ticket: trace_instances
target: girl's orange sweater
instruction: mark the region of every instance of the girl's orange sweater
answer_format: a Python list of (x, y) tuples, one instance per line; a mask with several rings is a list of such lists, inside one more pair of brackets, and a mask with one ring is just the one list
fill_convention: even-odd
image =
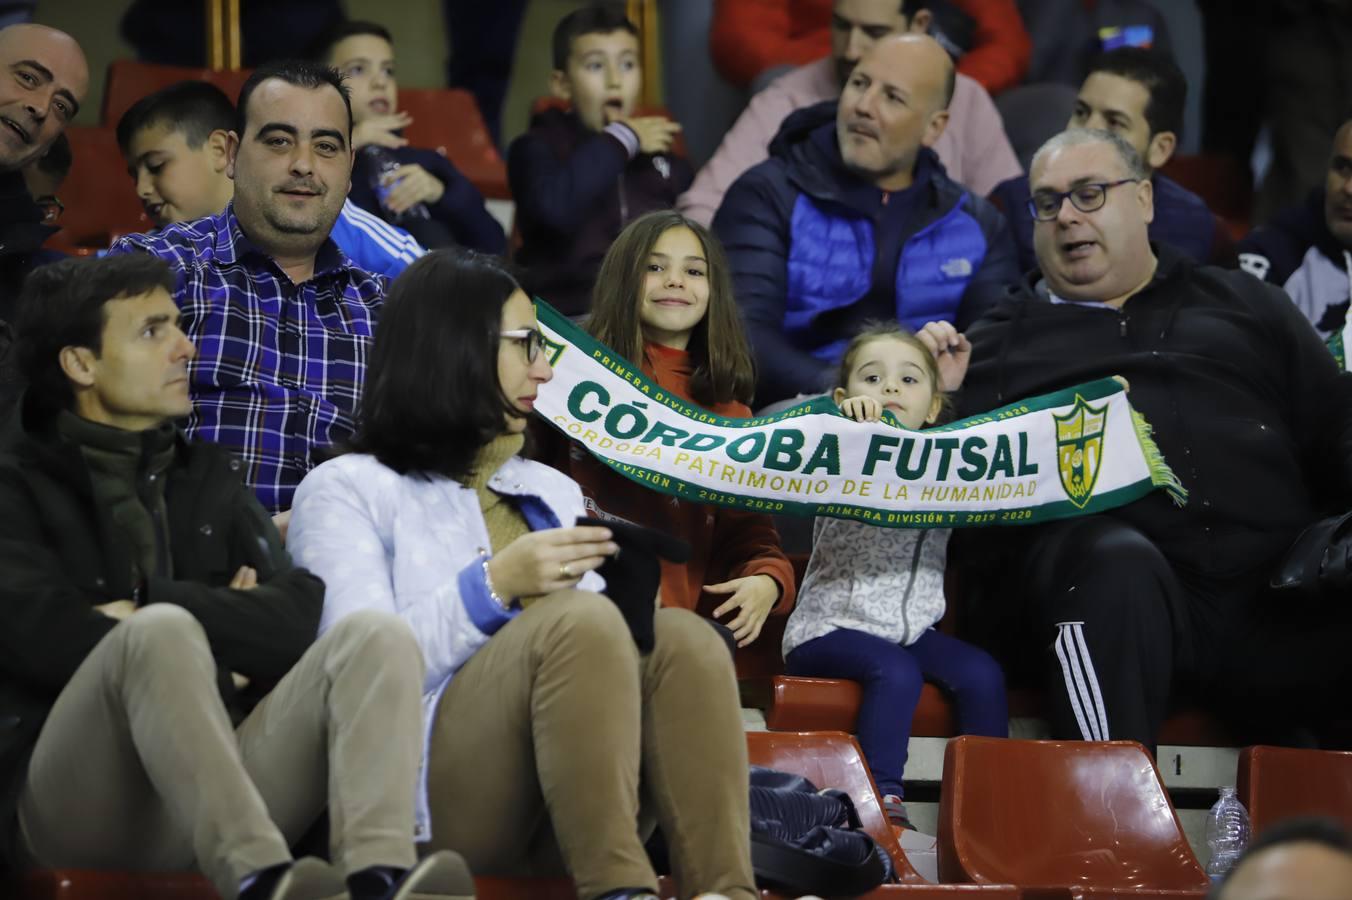
[[(662, 494), (624, 477), (596, 459), (585, 448), (544, 423), (536, 423), (537, 453), (544, 461), (570, 475), (582, 488), (590, 512), (601, 518), (610, 517), (661, 530), (690, 543), (693, 555), (686, 565), (662, 561), (662, 606), (692, 609), (709, 616), (729, 595), (704, 594), (701, 587), (735, 578), (761, 574), (771, 576), (781, 587), (781, 596), (771, 614), (788, 614), (797, 592), (792, 564), (781, 550), (777, 531), (770, 516), (695, 503)], [(666, 390), (694, 403), (688, 392), (692, 366), (687, 352), (645, 343), (644, 373)], [(745, 418), (752, 414), (746, 405), (736, 401), (714, 405), (709, 411), (722, 416)]]

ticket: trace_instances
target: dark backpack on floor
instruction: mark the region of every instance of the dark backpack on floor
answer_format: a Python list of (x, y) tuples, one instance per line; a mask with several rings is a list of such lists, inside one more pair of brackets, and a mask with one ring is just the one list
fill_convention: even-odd
[(849, 795), (837, 790), (818, 790), (810, 781), (800, 776), (752, 765), (750, 781), (752, 860), (758, 884), (796, 893), (808, 893), (826, 896), (859, 895), (896, 879), (892, 860), (864, 830)]

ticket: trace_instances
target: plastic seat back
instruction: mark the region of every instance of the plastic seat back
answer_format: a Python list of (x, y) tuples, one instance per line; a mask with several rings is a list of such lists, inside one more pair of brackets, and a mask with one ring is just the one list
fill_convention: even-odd
[(50, 245), (68, 252), (83, 248), (105, 248), (117, 235), (147, 231), (154, 226), (146, 216), (135, 191), (134, 183), (128, 174), (111, 128), (72, 126), (66, 129), (72, 152), (72, 168), (58, 194), (66, 209), (58, 222), (62, 229), (50, 238)]
[(398, 104), (400, 109), (410, 114), (413, 120), (404, 133), (412, 146), (434, 150), (449, 159), (486, 198), (510, 199), (505, 163), (493, 141), (472, 93), (462, 89), (435, 89), (399, 88)]
[(1008, 883), (1116, 890), (1153, 889), (1205, 894), (1210, 883), (1188, 844), (1153, 761), (1143, 746), (1134, 742), (1066, 742), (1013, 740), (963, 736), (950, 741), (946, 750), (940, 811), (938, 854), (940, 880)]
[[(14, 882), (3, 895), (18, 900), (219, 900), (219, 895), (201, 875), (186, 873), (143, 873), (62, 869), (40, 869), (16, 877)], [(0, 890), (7, 886), (0, 879)]]
[(252, 69), (226, 70), (172, 66), (141, 62), (134, 60), (116, 60), (108, 66), (101, 116), (102, 125), (114, 128), (121, 117), (133, 104), (147, 95), (184, 80), (203, 80), (218, 86), (234, 104), (240, 90), (251, 73)]
[(1325, 816), (1338, 820), (1346, 827), (1352, 829), (1352, 753), (1259, 746), (1242, 750), (1238, 772), (1238, 795), (1249, 811), (1255, 835), (1283, 819), (1300, 816)]
[(777, 769), (806, 777), (819, 788), (833, 788), (846, 792), (853, 801), (864, 829), (897, 863), (898, 875), (902, 881), (923, 881), (908, 862), (882, 809), (880, 798), (859, 746), (850, 735), (839, 732), (747, 732), (749, 759), (752, 764)]

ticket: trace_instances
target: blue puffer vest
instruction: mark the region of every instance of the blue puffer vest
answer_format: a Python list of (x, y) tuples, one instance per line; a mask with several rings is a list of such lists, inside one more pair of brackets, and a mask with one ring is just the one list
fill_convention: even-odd
[[(844, 170), (832, 121), (818, 126), (786, 152), (791, 164), (789, 178), (801, 190), (793, 206), (783, 329), (792, 340), (821, 360), (837, 360), (848, 337), (821, 343), (817, 325), (822, 316), (855, 305), (872, 293), (871, 314), (881, 318), (894, 318), (914, 330), (933, 320), (953, 321), (971, 276), (980, 268), (988, 252), (987, 231), (972, 210), (974, 202), (965, 189), (948, 178), (936, 156), (927, 148), (920, 151), (911, 188), (888, 195)], [(878, 285), (890, 285), (885, 307)]]
[[(821, 313), (853, 304), (869, 291), (877, 253), (873, 222), (866, 218), (842, 216), (838, 210), (825, 209), (807, 194), (801, 194), (793, 209), (791, 254), (788, 263), (789, 287), (784, 324), (786, 333), (796, 337), (810, 331), (814, 321)], [(968, 199), (964, 194), (951, 209), (907, 238), (902, 248), (894, 278), (897, 320), (914, 331), (932, 320), (953, 321), (967, 282), (986, 256), (987, 242), (980, 225), (967, 209)], [(837, 360), (847, 340), (839, 340), (813, 349), (813, 355), (825, 360)]]

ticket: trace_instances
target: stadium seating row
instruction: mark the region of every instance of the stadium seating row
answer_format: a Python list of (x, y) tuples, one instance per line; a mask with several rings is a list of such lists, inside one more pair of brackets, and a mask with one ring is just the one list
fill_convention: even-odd
[[(984, 898), (1090, 898), (1111, 897), (1204, 898), (1209, 882), (1189, 846), (1153, 761), (1139, 744), (1002, 740), (976, 737), (955, 738), (947, 747), (941, 796), (938, 855), (941, 884), (928, 884), (910, 865), (882, 811), (880, 798), (855, 740), (839, 732), (786, 733), (754, 732), (747, 734), (751, 762), (801, 774), (819, 785), (844, 789), (854, 800), (865, 829), (896, 861), (900, 883), (875, 890), (868, 897), (948, 898), (977, 893)], [(1250, 811), (1256, 834), (1283, 818), (1300, 815), (1329, 815), (1352, 827), (1352, 754), (1253, 746), (1243, 752), (1237, 779), (1241, 798)], [(16, 889), (18, 900), (211, 900), (217, 895), (198, 876), (43, 870), (29, 874)], [(567, 879), (482, 879), (478, 880), (480, 900), (572, 900), (575, 896)], [(663, 896), (675, 896), (673, 884), (664, 879)]]

